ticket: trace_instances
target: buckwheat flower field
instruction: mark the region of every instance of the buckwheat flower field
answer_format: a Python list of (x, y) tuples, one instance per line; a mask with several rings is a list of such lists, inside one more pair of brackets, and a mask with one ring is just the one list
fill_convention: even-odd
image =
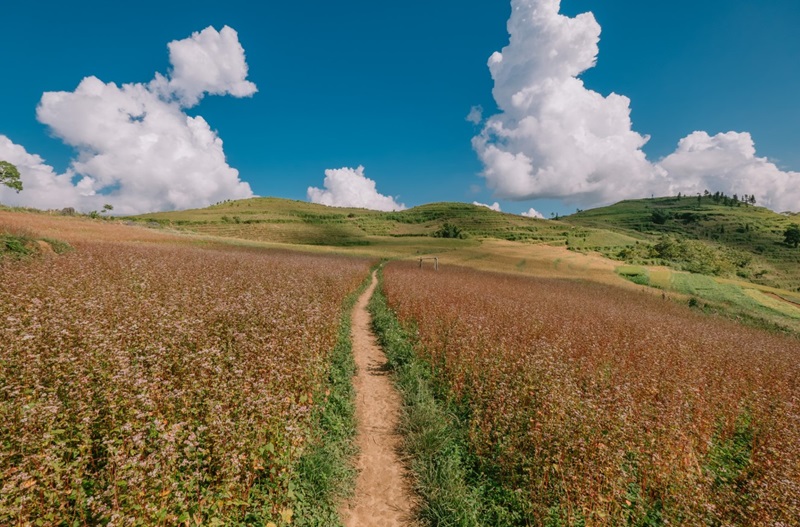
[(293, 468), (308, 441), (310, 411), (325, 396), (323, 388), (345, 297), (363, 281), (369, 264), (361, 260), (238, 249), (199, 248), (185, 245), (106, 242), (77, 244), (74, 253), (29, 261), (0, 261), (0, 525), (222, 525), (271, 516), (291, 520), (285, 508), (291, 499)]
[(469, 449), (483, 473), (490, 475), (522, 504), (531, 525), (644, 525), (791, 526), (800, 522), (800, 341), (712, 317), (660, 298), (587, 282), (521, 278), (447, 268), (440, 272), (422, 271), (412, 264), (392, 263), (385, 269), (385, 290), (388, 301), (401, 320), (415, 328), (417, 352), (431, 364), (437, 383), (466, 422)]

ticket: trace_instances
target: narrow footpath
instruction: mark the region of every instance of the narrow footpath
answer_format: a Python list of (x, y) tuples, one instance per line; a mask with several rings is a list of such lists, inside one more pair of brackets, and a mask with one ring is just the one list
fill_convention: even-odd
[(390, 379), (386, 357), (378, 345), (371, 328), (371, 317), (367, 310), (367, 304), (377, 286), (377, 276), (373, 273), (371, 285), (358, 301), (352, 314), (352, 331), (353, 349), (358, 370), (354, 383), (357, 399), (357, 442), (360, 452), (356, 467), (359, 471), (354, 498), (342, 509), (341, 514), (345, 527), (392, 527), (413, 525), (414, 498), (406, 470), (401, 461), (398, 453), (401, 441), (397, 428), (401, 405), (401, 399)]

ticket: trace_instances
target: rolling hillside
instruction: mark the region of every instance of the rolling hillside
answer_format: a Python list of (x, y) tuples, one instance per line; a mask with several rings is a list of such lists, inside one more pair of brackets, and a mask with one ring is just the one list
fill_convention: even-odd
[(796, 215), (775, 213), (765, 208), (730, 201), (726, 206), (724, 201), (710, 197), (674, 197), (623, 201), (614, 205), (580, 212), (563, 219), (566, 223), (583, 228), (605, 229), (634, 238), (646, 243), (656, 243), (666, 235), (700, 242), (713, 250), (726, 252), (733, 257), (749, 259), (749, 263), (738, 271), (740, 277), (756, 283), (796, 291), (800, 290), (800, 251), (784, 244), (784, 231), (791, 224), (800, 222), (800, 218)]
[(597, 250), (608, 249), (634, 243), (635, 239), (627, 235), (601, 230), (501, 213), (483, 207), (461, 203), (437, 203), (424, 205), (400, 212), (380, 212), (361, 209), (337, 208), (276, 198), (254, 198), (246, 200), (227, 202), (203, 209), (142, 215), (132, 219), (139, 221), (152, 221), (197, 233), (259, 241), (344, 247), (392, 244), (391, 239), (416, 238), (413, 243), (419, 243), (420, 239), (433, 237), (446, 224), (454, 225), (469, 239), (490, 239), (561, 245), (576, 245)]
[[(446, 251), (501, 241), (565, 247), (574, 252), (588, 253), (595, 252), (624, 263), (667, 266), (673, 269), (742, 280), (756, 284), (793, 291), (800, 291), (800, 251), (784, 244), (783, 234), (787, 226), (800, 220), (787, 214), (777, 214), (765, 208), (709, 197), (660, 198), (623, 201), (614, 205), (580, 212), (557, 221), (532, 219), (465, 203), (433, 203), (398, 212), (381, 212), (362, 209), (337, 208), (277, 198), (257, 198), (222, 203), (203, 209), (147, 214), (130, 219), (140, 222), (155, 223), (191, 233), (259, 242), (338, 248), (391, 257)], [(465, 239), (446, 239), (445, 226), (452, 227)]]

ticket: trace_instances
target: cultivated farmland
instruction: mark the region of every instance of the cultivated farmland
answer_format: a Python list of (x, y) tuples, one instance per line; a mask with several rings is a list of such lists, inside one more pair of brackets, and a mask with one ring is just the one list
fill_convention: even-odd
[(800, 506), (800, 342), (697, 313), (671, 302), (595, 283), (515, 277), (448, 268), (442, 272), (421, 271), (411, 264), (391, 263), (385, 270), (385, 295), (400, 319), (415, 329), (417, 353), (432, 365), (435, 380), (454, 411), (464, 419), (468, 446), (478, 470), (504, 487), (506, 503), (515, 502), (526, 518), (519, 523), (546, 526), (686, 525), (797, 525)]
[[(368, 264), (363, 260), (224, 248), (199, 248), (184, 244), (152, 243), (168, 239), (155, 233), (147, 243), (91, 242), (76, 229), (64, 231), (77, 249), (65, 255), (23, 260), (0, 260), (0, 525), (183, 525), (287, 524), (291, 522), (296, 463), (308, 443), (313, 409), (324, 402), (330, 355), (336, 342), (343, 301), (365, 278)], [(147, 232), (141, 229), (114, 226), (118, 234)], [(93, 226), (87, 222), (64, 220), (61, 225)], [(37, 218), (40, 230), (53, 223)]]

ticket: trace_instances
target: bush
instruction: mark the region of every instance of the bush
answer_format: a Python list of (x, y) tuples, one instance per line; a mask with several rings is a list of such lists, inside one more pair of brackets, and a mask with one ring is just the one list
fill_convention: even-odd
[(468, 236), (461, 228), (454, 224), (447, 222), (442, 225), (438, 230), (434, 232), (433, 236), (437, 238), (460, 239), (464, 239)]
[(664, 225), (670, 218), (670, 214), (667, 212), (659, 209), (654, 211), (653, 212), (651, 218), (653, 223), (657, 225)]
[(697, 240), (688, 240), (678, 236), (663, 236), (656, 244), (638, 243), (624, 248), (615, 256), (624, 261), (630, 263), (643, 264), (654, 260), (677, 269), (705, 275), (722, 276), (732, 276), (749, 267), (752, 262), (752, 256), (744, 252), (728, 248), (717, 247)]
[(0, 256), (5, 255), (17, 257), (27, 256), (33, 254), (34, 251), (31, 246), (33, 240), (27, 237), (8, 234), (0, 234)]

